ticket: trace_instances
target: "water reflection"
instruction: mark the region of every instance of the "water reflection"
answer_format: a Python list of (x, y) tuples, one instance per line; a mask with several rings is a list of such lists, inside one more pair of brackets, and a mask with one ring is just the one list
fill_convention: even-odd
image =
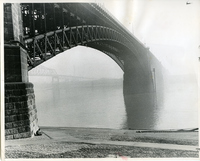
[[(131, 129), (155, 129), (155, 127), (157, 120), (158, 116), (157, 115), (157, 110), (153, 105), (153, 100), (151, 94), (136, 94), (134, 95), (130, 95), (124, 96), (125, 98), (126, 106), (127, 118), (128, 128)], [(148, 103), (146, 103), (146, 100), (152, 100), (152, 102), (148, 101)]]
[[(147, 94), (142, 95), (133, 95), (123, 96), (123, 79), (100, 79), (102, 80), (86, 81), (72, 81), (60, 82), (55, 80), (48, 83), (45, 81), (34, 83), (34, 87), (36, 98), (36, 106), (38, 111), (39, 125), (42, 126), (79, 127), (92, 127), (103, 128), (122, 129), (126, 128), (137, 129), (171, 129), (190, 128), (194, 128), (198, 126), (197, 103), (197, 91), (193, 82), (193, 85), (182, 80), (180, 84), (170, 82), (167, 87), (165, 85), (164, 95), (157, 92), (158, 105), (156, 107), (150, 108), (149, 104), (145, 104), (145, 100), (152, 96)], [(137, 101), (141, 101), (140, 99), (144, 100), (143, 106), (138, 106)], [(126, 106), (125, 108), (124, 97), (126, 101)]]

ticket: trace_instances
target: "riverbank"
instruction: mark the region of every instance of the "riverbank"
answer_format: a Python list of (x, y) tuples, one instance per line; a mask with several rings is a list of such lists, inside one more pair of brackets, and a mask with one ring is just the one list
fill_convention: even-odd
[(47, 127), (40, 127), (43, 134), (42, 136), (36, 136), (32, 138), (25, 139), (11, 140), (7, 140), (5, 143), (5, 154), (6, 158), (100, 158), (119, 157), (142, 158), (174, 158), (179, 157), (183, 158), (187, 157), (192, 158), (198, 158), (198, 152), (196, 149), (198, 146), (198, 132), (167, 132), (155, 133), (151, 132), (147, 133), (138, 133), (134, 130), (123, 130), (107, 129), (85, 128), (69, 128)]

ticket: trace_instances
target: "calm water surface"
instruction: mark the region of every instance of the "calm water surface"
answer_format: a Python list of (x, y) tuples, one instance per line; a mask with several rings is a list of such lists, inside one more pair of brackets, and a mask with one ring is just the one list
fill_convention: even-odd
[[(123, 97), (123, 90), (122, 81), (114, 85), (109, 84), (89, 83), (87, 85), (83, 84), (69, 82), (63, 83), (51, 83), (40, 82), (40, 84), (31, 80), (34, 84), (34, 88), (36, 97), (36, 105), (38, 112), (39, 126), (46, 126), (69, 127), (92, 127), (103, 128), (122, 129), (127, 128), (127, 115)], [(150, 129), (171, 129), (190, 128), (194, 128), (198, 126), (197, 121), (198, 121), (197, 112), (197, 93), (194, 86), (185, 84), (183, 85), (171, 85), (166, 88), (164, 96), (159, 107), (152, 109), (138, 111), (136, 110), (133, 115), (135, 120), (141, 120), (137, 118), (142, 114), (144, 118), (140, 126), (140, 122), (138, 122), (137, 128), (143, 129), (144, 127)], [(149, 120), (154, 120), (153, 122)]]

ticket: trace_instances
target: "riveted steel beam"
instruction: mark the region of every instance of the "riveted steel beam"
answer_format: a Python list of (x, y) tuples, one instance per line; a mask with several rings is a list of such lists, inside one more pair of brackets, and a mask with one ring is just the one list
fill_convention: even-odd
[[(105, 44), (104, 45), (105, 48), (114, 50), (114, 45), (112, 48), (112, 43), (110, 42), (114, 42), (120, 44), (125, 47), (131, 50), (127, 45), (128, 41), (123, 35), (116, 31), (110, 28), (104, 26), (88, 25), (86, 26), (76, 26), (62, 29), (56, 30), (53, 32), (48, 32), (44, 34), (38, 35), (32, 38), (26, 39), (25, 38), (25, 43), (28, 48), (33, 51), (33, 52), (34, 53), (29, 55), (33, 63), (29, 65), (35, 66), (39, 64), (35, 62), (37, 61), (42, 62), (41, 60), (45, 60), (50, 56), (55, 56), (55, 55), (68, 49), (78, 45), (85, 45), (89, 43), (96, 42), (106, 41), (111, 44), (109, 47)], [(117, 52), (116, 49), (115, 52)]]

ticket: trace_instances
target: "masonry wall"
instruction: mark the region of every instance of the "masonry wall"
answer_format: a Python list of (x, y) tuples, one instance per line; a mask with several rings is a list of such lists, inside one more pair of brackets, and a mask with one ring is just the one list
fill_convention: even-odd
[(18, 46), (14, 45), (4, 45), (4, 50), (5, 56), (4, 54), (5, 70), (5, 82), (28, 82), (28, 74), (27, 59), (27, 55), (26, 51), (22, 48)]
[(23, 34), (22, 19), (21, 8), (19, 3), (4, 3), (4, 41), (6, 42), (12, 40), (14, 40), (19, 41), (23, 43)]
[(39, 128), (37, 124), (38, 121), (37, 116), (37, 112), (35, 104), (35, 97), (32, 83), (28, 82), (27, 56), (26, 51), (22, 48), (18, 46), (14, 45), (4, 45), (4, 49), (5, 75), (5, 139), (15, 139), (31, 137), (36, 133)]
[(10, 3), (6, 3), (5, 5), (4, 3), (4, 41), (14, 40), (13, 26), (12, 19), (12, 12), (11, 5)]
[(34, 131), (37, 131), (37, 121), (38, 123), (37, 116), (37, 112), (35, 104), (35, 97), (32, 83), (18, 83), (14, 82), (16, 83), (5, 83), (5, 138), (8, 139), (12, 139), (25, 138), (30, 137), (34, 135)]

